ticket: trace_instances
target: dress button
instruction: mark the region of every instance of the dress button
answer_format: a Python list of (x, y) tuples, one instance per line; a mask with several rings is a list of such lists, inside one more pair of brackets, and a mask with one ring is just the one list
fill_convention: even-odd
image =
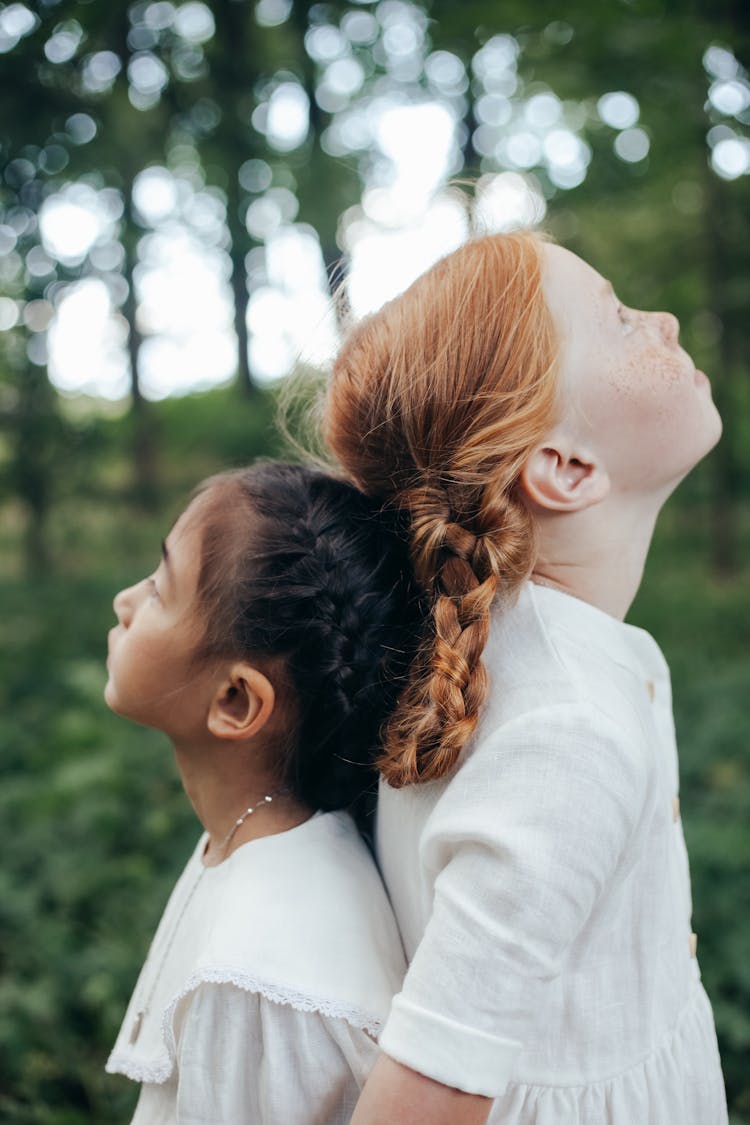
[(676, 824), (680, 817), (680, 802), (679, 797), (675, 796), (672, 802), (672, 810), (673, 820)]
[(654, 702), (655, 692), (655, 686), (653, 680), (647, 680), (646, 685), (647, 691), (650, 702)]
[(696, 933), (690, 933), (689, 942), (689, 949), (691, 958), (695, 958), (697, 951), (697, 942), (698, 938)]

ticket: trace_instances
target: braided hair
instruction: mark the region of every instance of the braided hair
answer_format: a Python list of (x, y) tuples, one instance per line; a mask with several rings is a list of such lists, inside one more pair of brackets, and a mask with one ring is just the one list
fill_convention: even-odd
[(336, 360), (323, 409), (323, 437), (345, 471), (363, 490), (402, 513), (409, 523), (413, 566), (427, 600), (422, 642), (407, 685), (387, 730), (379, 768), (393, 787), (441, 778), (451, 772), (476, 725), (489, 685), (481, 657), (488, 638), (492, 600), (514, 595), (533, 568), (535, 557), (534, 521), (518, 484), (529, 453), (549, 429), (557, 412), (557, 335), (542, 291), (540, 238), (528, 231), (476, 238), (437, 263), (402, 294), (352, 328)]
[(287, 724), (278, 775), (298, 799), (309, 806), (326, 810), (349, 806), (373, 788), (380, 729), (394, 707), (413, 657), (421, 609), (399, 520), (347, 482), (298, 464), (269, 462), (212, 477), (198, 489), (202, 498), (202, 554), (197, 591), (207, 623), (200, 656), (251, 658), (269, 670)]

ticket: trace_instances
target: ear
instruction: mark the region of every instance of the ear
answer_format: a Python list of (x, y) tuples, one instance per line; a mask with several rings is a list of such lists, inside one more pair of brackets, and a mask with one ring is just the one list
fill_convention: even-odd
[(216, 738), (232, 741), (244, 741), (256, 735), (270, 719), (275, 706), (275, 694), (273, 686), (264, 674), (244, 661), (232, 666), (216, 691), (210, 705), (207, 720), (208, 731)]
[(594, 457), (586, 451), (566, 447), (566, 442), (551, 439), (533, 451), (522, 470), (520, 479), (521, 485), (528, 498), (543, 509), (563, 513), (583, 510), (601, 501), (609, 493), (610, 481), (605, 469)]

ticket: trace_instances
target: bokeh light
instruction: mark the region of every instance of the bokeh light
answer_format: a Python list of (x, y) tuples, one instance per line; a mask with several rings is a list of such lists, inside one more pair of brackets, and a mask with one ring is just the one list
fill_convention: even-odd
[(636, 163), (645, 159), (649, 152), (650, 142), (648, 134), (641, 128), (628, 128), (619, 133), (614, 142), (614, 150), (619, 158), (628, 163)]
[[(363, 186), (360, 203), (341, 216), (337, 242), (349, 258), (347, 292), (355, 314), (376, 308), (474, 230), (498, 231), (543, 222), (549, 198), (583, 184), (592, 159), (590, 105), (565, 100), (537, 79), (525, 86), (518, 70), (525, 46), (511, 34), (492, 34), (467, 65), (452, 49), (432, 49), (425, 12), (402, 0), (384, 0), (337, 14), (316, 8), (303, 43), (314, 68), (314, 98), (329, 120), (319, 140), (327, 154), (358, 160)], [(139, 243), (136, 279), (144, 390), (152, 398), (230, 379), (236, 364), (224, 193), (204, 186), (199, 143), (221, 124), (221, 108), (208, 96), (195, 100), (190, 109), (191, 130), (174, 137), (166, 162), (145, 167), (132, 182), (132, 204), (144, 234)], [(22, 215), (0, 227), (1, 273), (11, 279), (23, 270), (52, 292), (58, 263), (70, 269), (85, 263), (95, 287), (67, 285), (44, 307), (25, 313), (13, 300), (2, 306), (1, 324), (47, 325), (52, 377), (64, 391), (96, 387), (107, 396), (125, 393), (128, 363), (119, 311), (127, 295), (124, 249), (118, 236), (123, 200), (88, 183), (70, 183), (53, 192), (40, 210), (41, 245), (17, 251)], [(248, 252), (250, 359), (260, 381), (281, 378), (300, 360), (323, 364), (335, 348), (337, 329), (318, 236), (298, 220), (299, 203), (293, 179), (278, 178), (271, 156), (250, 155), (240, 166), (241, 218), (257, 248)], [(156, 105), (173, 77), (193, 81), (205, 63), (203, 48), (216, 34), (215, 18), (205, 2), (157, 0), (130, 6), (128, 96), (139, 110)], [(728, 46), (714, 43), (703, 53), (711, 125), (707, 135), (712, 169), (727, 181), (750, 173), (750, 145), (740, 128), (750, 106), (750, 87), (743, 69)], [(276, 154), (294, 153), (308, 142), (311, 109), (306, 88), (294, 72), (279, 70), (260, 85), (251, 123)], [(652, 142), (634, 93), (618, 89), (602, 92), (595, 103), (597, 119), (610, 129), (613, 153), (625, 164), (643, 165)], [(6, 175), (17, 191), (41, 171), (58, 176), (69, 162), (68, 147), (92, 142), (98, 130), (95, 108), (70, 115), (65, 122), (68, 148), (56, 138), (30, 158), (21, 154), (7, 166)], [(122, 70), (123, 60), (112, 50), (97, 50), (80, 59), (80, 82), (92, 101), (108, 92)], [(482, 165), (472, 198), (444, 186), (462, 166), (469, 81), (476, 125), (470, 139)], [(55, 25), (43, 47), (48, 60), (58, 66), (77, 58), (84, 41), (79, 22), (69, 18)], [(100, 384), (93, 378), (94, 360), (71, 366), (64, 354), (89, 302), (89, 354), (102, 348)], [(34, 31), (38, 19), (24, 3), (0, 9), (0, 43)], [(275, 28), (290, 19), (292, 0), (256, 0), (255, 19), (260, 28)], [(696, 214), (695, 184), (676, 184), (673, 205), (684, 214)], [(570, 42), (574, 28), (558, 20), (542, 36), (555, 46)], [(381, 77), (374, 81), (362, 51), (370, 52)], [(172, 45), (168, 67), (161, 46), (166, 35)]]
[(731, 180), (750, 172), (750, 141), (743, 137), (729, 137), (718, 141), (712, 149), (711, 162), (713, 169), (724, 179)]
[(87, 184), (78, 183), (69, 185), (48, 198), (42, 205), (39, 219), (43, 245), (48, 254), (67, 265), (80, 264), (100, 237), (111, 233), (112, 219), (105, 200), (101, 200), (96, 190)]
[(636, 99), (632, 94), (622, 91), (615, 91), (606, 94), (599, 98), (597, 105), (597, 111), (602, 121), (611, 127), (622, 130), (630, 128), (638, 121), (640, 109)]
[(0, 53), (6, 53), (10, 51), (18, 44), (20, 40), (33, 32), (39, 24), (38, 17), (25, 5), (21, 3), (12, 3), (3, 7), (0, 11)]

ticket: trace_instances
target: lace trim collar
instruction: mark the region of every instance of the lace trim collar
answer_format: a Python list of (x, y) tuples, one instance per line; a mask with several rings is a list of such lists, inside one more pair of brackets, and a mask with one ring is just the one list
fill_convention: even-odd
[(259, 994), (271, 1002), (305, 1012), (316, 1012), (328, 1018), (344, 1020), (356, 1029), (365, 1031), (376, 1039), (382, 1029), (383, 1021), (360, 1009), (345, 1006), (320, 997), (314, 997), (240, 973), (232, 969), (217, 967), (202, 969), (191, 977), (165, 1010), (162, 1019), (162, 1035), (168, 1056), (156, 1062), (150, 1063), (133, 1058), (126, 1050), (113, 1051), (106, 1064), (106, 1072), (122, 1074), (136, 1082), (161, 1084), (168, 1080), (174, 1069), (176, 1058), (176, 1045), (173, 1027), (173, 1019), (179, 1002), (204, 983), (231, 984), (247, 992)]

